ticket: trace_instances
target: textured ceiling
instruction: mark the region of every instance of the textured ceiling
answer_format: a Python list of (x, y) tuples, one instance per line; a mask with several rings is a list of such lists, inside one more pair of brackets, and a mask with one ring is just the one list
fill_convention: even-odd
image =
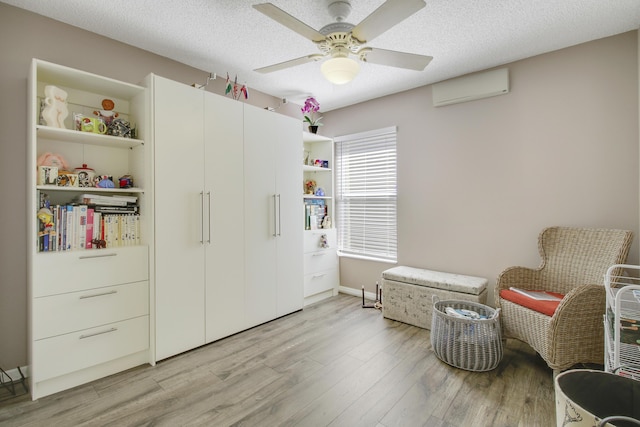
[[(305, 95), (312, 94), (318, 98), (323, 111), (330, 110), (570, 46), (636, 29), (640, 26), (640, 0), (426, 0), (426, 7), (370, 42), (368, 46), (433, 56), (433, 60), (424, 71), (412, 71), (372, 64), (361, 64), (360, 74), (347, 85), (332, 85), (320, 74), (320, 63), (313, 62), (269, 74), (259, 74), (251, 70), (318, 52), (314, 44), (250, 7), (266, 0), (111, 0), (107, 2), (92, 0), (1, 0), (6, 3), (64, 22), (184, 63), (207, 72), (235, 76), (250, 87), (280, 98), (284, 97), (301, 104)], [(277, 6), (315, 29), (319, 29), (332, 21), (327, 11), (326, 0), (270, 0)], [(346, 22), (357, 24), (382, 4), (385, 0), (351, 0), (352, 11)]]

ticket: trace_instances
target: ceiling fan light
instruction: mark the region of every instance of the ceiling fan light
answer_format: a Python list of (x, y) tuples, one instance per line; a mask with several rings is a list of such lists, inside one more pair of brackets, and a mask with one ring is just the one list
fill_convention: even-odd
[(344, 57), (335, 57), (337, 58), (332, 58), (324, 62), (321, 66), (321, 71), (327, 80), (334, 84), (345, 84), (351, 81), (358, 74), (360, 67), (357, 61)]

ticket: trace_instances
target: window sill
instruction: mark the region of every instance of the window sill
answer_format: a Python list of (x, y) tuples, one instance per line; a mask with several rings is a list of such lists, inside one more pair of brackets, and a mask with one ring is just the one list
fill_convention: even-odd
[(397, 264), (397, 260), (392, 260), (380, 258), (369, 256), (357, 255), (353, 254), (345, 253), (338, 251), (338, 256), (341, 257), (357, 259), (362, 260), (378, 262), (390, 264)]

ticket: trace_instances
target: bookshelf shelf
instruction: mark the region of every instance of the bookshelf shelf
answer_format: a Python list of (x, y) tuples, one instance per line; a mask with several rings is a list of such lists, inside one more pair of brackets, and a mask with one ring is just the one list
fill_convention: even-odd
[(110, 188), (88, 187), (63, 187), (51, 185), (38, 185), (36, 190), (47, 191), (71, 192), (94, 193), (120, 194), (129, 193), (144, 193), (144, 189), (140, 188)]
[(119, 137), (78, 131), (71, 129), (67, 129), (55, 128), (37, 124), (36, 129), (38, 138), (53, 140), (53, 141), (66, 142), (88, 145), (109, 147), (114, 148), (130, 149), (144, 144), (144, 141), (137, 139)]
[(306, 199), (317, 199), (332, 200), (332, 197), (330, 196), (325, 196), (307, 195), (303, 195), (303, 198)]
[(331, 169), (329, 168), (317, 167), (318, 166), (303, 165), (303, 171), (306, 172), (331, 172)]

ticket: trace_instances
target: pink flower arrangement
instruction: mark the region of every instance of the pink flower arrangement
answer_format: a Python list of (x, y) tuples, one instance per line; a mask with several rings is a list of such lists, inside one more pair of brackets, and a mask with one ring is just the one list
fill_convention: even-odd
[(320, 110), (320, 106), (317, 100), (313, 97), (308, 97), (305, 101), (305, 105), (300, 109), (304, 116), (304, 120), (302, 121), (308, 122), (310, 126), (322, 126), (322, 123), (320, 123), (321, 117), (315, 117), (315, 114)]

